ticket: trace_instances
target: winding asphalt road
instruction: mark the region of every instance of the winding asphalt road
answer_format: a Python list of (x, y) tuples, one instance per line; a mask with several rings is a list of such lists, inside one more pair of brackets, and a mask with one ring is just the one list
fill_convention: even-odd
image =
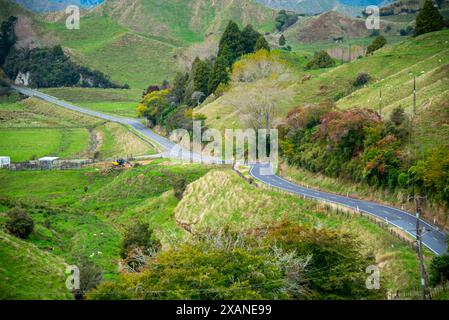
[[(415, 233), (417, 218), (409, 212), (392, 207), (372, 202), (361, 200), (319, 191), (296, 185), (274, 174), (269, 164), (256, 164), (251, 167), (250, 174), (252, 177), (268, 185), (297, 195), (316, 200), (341, 205), (379, 218), (407, 233), (415, 238)], [(161, 136), (146, 128), (139, 120), (135, 119), (118, 117), (82, 108), (78, 107), (49, 95), (28, 88), (13, 86), (14, 89), (27, 96), (36, 97), (59, 106), (99, 118), (129, 126), (143, 136), (159, 145), (164, 157), (178, 158), (180, 149), (171, 141)], [(428, 222), (421, 219), (421, 224), (425, 229), (423, 236), (423, 243), (429, 250), (438, 255), (446, 254), (447, 250), (447, 244), (448, 234)], [(189, 152), (192, 161), (201, 161), (209, 163), (222, 163), (212, 158), (206, 159)]]

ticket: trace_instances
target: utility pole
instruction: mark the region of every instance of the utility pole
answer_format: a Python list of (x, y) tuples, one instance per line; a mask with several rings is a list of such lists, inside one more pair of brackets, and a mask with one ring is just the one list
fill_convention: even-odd
[(379, 114), (382, 118), (382, 87), (380, 87), (379, 96)]
[(431, 298), (428, 283), (428, 279), (424, 263), (423, 254), (422, 241), (423, 231), (420, 225), (420, 221), (421, 209), (420, 200), (421, 198), (416, 196), (416, 193), (414, 196), (415, 201), (416, 215), (416, 231), (417, 251), (420, 267), (420, 276), (421, 296), (422, 300), (430, 300)]
[[(431, 300), (428, 277), (426, 271), (424, 262), (423, 253), (422, 238), (425, 232), (422, 228), (420, 224), (420, 218), (422, 214), (421, 201), (422, 197), (418, 196), (418, 193), (415, 186), (413, 186), (413, 198), (415, 203), (416, 225), (416, 230), (414, 230), (416, 235), (417, 251), (418, 258), (420, 267), (420, 276), (421, 298), (423, 300)], [(416, 81), (416, 76), (414, 76), (413, 87), (413, 109), (412, 120), (410, 123), (410, 146), (413, 151), (412, 140), (412, 136), (415, 137), (412, 132), (413, 128), (413, 122), (416, 116), (416, 102), (417, 98)], [(416, 153), (415, 156), (416, 159)]]
[(416, 111), (417, 113), (416, 106), (416, 100), (417, 96), (416, 87), (416, 76), (414, 76), (413, 94), (413, 116), (416, 116)]

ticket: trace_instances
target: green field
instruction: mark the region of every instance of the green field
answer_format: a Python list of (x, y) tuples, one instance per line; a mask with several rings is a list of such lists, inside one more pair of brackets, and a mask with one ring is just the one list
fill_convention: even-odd
[(11, 157), (11, 161), (18, 162), (34, 159), (45, 156), (58, 156), (62, 158), (81, 156), (88, 146), (89, 142), (89, 134), (86, 128), (70, 129), (71, 130), (62, 129), (40, 129), (0, 129), (0, 135), (2, 138), (0, 141), (0, 153)]
[(0, 103), (0, 154), (11, 157), (12, 162), (18, 162), (30, 160), (45, 156), (55, 156), (65, 159), (72, 159), (91, 158), (95, 155), (100, 158), (122, 157), (136, 155), (150, 154), (154, 152), (150, 145), (142, 141), (123, 126), (115, 123), (106, 123), (98, 119), (64, 109), (33, 98), (22, 100)]
[(40, 90), (43, 92), (74, 104), (100, 112), (113, 114), (118, 116), (129, 117), (136, 117), (136, 107), (138, 102), (141, 97), (143, 90), (104, 89), (90, 88), (51, 88)]

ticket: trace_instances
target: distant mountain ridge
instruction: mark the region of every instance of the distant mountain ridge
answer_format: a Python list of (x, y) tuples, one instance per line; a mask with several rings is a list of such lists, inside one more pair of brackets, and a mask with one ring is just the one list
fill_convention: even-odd
[(367, 5), (374, 5), (383, 6), (395, 1), (393, 0), (255, 0), (258, 2), (268, 7), (276, 9), (283, 9), (305, 14), (318, 14), (329, 11), (336, 11), (348, 15), (355, 16), (360, 14)]
[(64, 10), (67, 6), (72, 5), (76, 5), (82, 8), (88, 9), (93, 8), (103, 3), (106, 0), (13, 0), (18, 4), (34, 12), (42, 13), (56, 11)]

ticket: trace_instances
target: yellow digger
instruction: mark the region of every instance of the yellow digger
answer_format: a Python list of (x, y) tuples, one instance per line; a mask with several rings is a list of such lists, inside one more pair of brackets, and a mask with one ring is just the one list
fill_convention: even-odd
[(123, 168), (127, 166), (125, 165), (130, 165), (128, 166), (133, 167), (133, 164), (126, 160), (121, 158), (122, 159), (118, 159), (112, 163), (113, 167), (116, 168)]

